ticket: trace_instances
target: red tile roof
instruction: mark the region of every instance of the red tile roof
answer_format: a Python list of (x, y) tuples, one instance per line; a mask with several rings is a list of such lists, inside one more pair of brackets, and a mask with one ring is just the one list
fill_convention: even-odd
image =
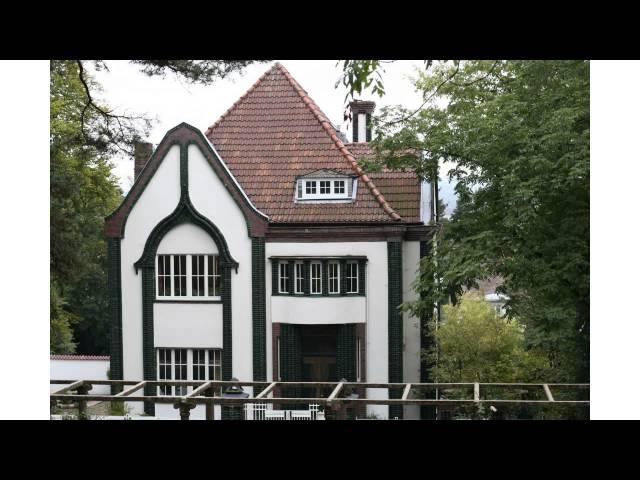
[[(236, 102), (205, 133), (233, 174), (257, 208), (269, 216), (271, 221), (276, 223), (381, 222), (415, 221), (412, 210), (410, 219), (402, 217), (384, 195), (388, 193), (400, 200), (406, 192), (394, 190), (396, 184), (387, 184), (387, 192), (376, 187), (371, 176), (365, 174), (350, 151), (339, 138), (331, 123), (302, 88), (282, 65), (276, 63)], [(355, 172), (359, 178), (357, 194), (354, 203), (323, 204), (294, 203), (295, 177), (319, 169), (347, 170)]]
[[(368, 174), (388, 201), (405, 222), (421, 222), (420, 211), (421, 187), (420, 182), (416, 174), (410, 170), (405, 171), (385, 169), (379, 172)], [(373, 156), (374, 153), (367, 143), (349, 143), (345, 145), (349, 150), (358, 160), (366, 156)]]

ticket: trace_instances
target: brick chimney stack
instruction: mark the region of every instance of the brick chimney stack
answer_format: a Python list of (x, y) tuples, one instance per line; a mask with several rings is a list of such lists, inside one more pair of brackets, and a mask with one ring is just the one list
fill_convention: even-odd
[(138, 141), (134, 141), (134, 181), (135, 181), (151, 156), (153, 149), (153, 145), (150, 143)]
[(371, 101), (354, 100), (350, 104), (352, 115), (352, 142), (357, 143), (367, 142), (371, 141), (371, 115), (375, 108), (375, 103)]

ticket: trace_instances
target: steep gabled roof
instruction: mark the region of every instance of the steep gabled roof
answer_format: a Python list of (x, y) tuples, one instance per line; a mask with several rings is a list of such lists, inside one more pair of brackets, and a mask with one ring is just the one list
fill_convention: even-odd
[[(403, 220), (376, 186), (371, 177), (365, 174), (328, 119), (284, 67), (277, 62), (236, 102), (204, 133), (258, 209), (268, 215), (271, 221), (278, 223), (397, 222)], [(319, 169), (350, 170), (358, 176), (359, 184), (355, 202), (332, 205), (294, 203), (295, 177)]]

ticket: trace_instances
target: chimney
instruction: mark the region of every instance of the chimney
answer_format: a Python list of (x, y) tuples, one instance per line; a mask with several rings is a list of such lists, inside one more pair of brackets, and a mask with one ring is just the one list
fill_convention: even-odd
[(371, 139), (371, 115), (375, 108), (375, 103), (371, 101), (353, 100), (350, 104), (352, 115), (352, 131), (353, 135), (352, 140), (355, 143), (369, 142)]
[(153, 149), (153, 145), (150, 143), (135, 140), (134, 143), (134, 181), (135, 181), (151, 156)]

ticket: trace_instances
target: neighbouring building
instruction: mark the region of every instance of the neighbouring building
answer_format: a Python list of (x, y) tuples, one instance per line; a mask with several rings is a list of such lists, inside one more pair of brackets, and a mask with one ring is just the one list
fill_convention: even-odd
[[(367, 176), (357, 164), (358, 158), (370, 152), (367, 142), (371, 139), (370, 118), (375, 106), (374, 102), (352, 101), (353, 137), (348, 144), (301, 86), (281, 64), (275, 64), (204, 133), (184, 122), (169, 131), (154, 151), (148, 143), (137, 146), (134, 184), (119, 208), (106, 219), (109, 255), (109, 283), (113, 315), (111, 378), (132, 380), (181, 379), (196, 380), (305, 381), (419, 382), (426, 377), (419, 357), (422, 341), (420, 320), (398, 310), (400, 303), (415, 298), (412, 288), (420, 256), (425, 254), (433, 228), (423, 222), (432, 207), (418, 178), (411, 172), (385, 171)], [(385, 418), (420, 418), (419, 407), (368, 406), (366, 413)], [(145, 404), (146, 413), (177, 419), (178, 413), (170, 404)], [(147, 388), (146, 395), (185, 394), (181, 387)], [(385, 397), (386, 389), (359, 390), (361, 395)], [(192, 418), (205, 418), (203, 405), (192, 411)], [(140, 411), (143, 405), (133, 403), (131, 407)]]

